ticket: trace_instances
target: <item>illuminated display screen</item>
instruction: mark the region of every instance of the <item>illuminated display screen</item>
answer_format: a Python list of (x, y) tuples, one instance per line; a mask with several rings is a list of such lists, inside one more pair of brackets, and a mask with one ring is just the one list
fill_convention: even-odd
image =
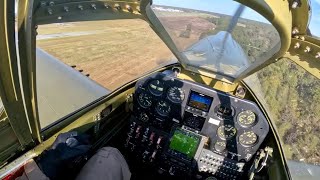
[(213, 98), (209, 96), (204, 95), (193, 91), (191, 91), (191, 94), (189, 100), (188, 105), (195, 108), (208, 112), (210, 107), (213, 100)]
[(195, 137), (197, 136), (188, 135), (177, 129), (171, 139), (170, 146), (169, 145), (170, 149), (171, 149), (186, 155), (189, 158), (193, 158), (197, 150), (199, 142), (199, 138)]

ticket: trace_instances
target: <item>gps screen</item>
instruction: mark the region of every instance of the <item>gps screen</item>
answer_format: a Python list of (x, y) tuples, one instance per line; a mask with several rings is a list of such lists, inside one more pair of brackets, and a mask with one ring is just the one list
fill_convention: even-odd
[(169, 145), (170, 149), (171, 149), (186, 155), (189, 158), (193, 158), (197, 150), (199, 141), (199, 138), (193, 135), (185, 133), (185, 132), (178, 130), (177, 129), (174, 133), (174, 134), (171, 139), (170, 146)]

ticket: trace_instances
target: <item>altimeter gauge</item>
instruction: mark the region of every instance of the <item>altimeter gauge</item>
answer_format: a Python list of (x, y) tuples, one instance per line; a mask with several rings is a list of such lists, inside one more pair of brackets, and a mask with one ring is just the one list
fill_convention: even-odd
[(236, 135), (237, 131), (237, 130), (233, 125), (229, 124), (225, 124), (225, 125), (220, 126), (217, 131), (219, 137), (224, 140), (229, 139), (230, 139)]
[(252, 146), (258, 141), (258, 137), (257, 134), (256, 134), (252, 131), (248, 131), (243, 133), (239, 136), (239, 140), (240, 144), (247, 147)]
[(243, 111), (239, 113), (237, 119), (240, 125), (244, 127), (249, 127), (255, 124), (256, 122), (256, 116), (254, 112), (250, 110), (245, 110), (247, 111)]

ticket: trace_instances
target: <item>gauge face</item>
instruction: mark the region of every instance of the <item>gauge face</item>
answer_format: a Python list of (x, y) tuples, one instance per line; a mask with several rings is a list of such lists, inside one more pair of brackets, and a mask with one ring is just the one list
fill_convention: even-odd
[(166, 116), (170, 113), (171, 109), (169, 104), (164, 101), (161, 101), (157, 103), (156, 110), (160, 115), (165, 116)]
[(168, 95), (167, 95), (169, 100), (175, 103), (180, 103), (184, 100), (185, 96), (185, 95), (182, 89), (177, 87), (172, 87), (171, 88), (170, 87), (168, 91)]
[(217, 141), (215, 144), (214, 148), (219, 152), (223, 152), (226, 148), (226, 142), (224, 141)]
[(147, 122), (149, 119), (148, 115), (146, 113), (142, 113), (139, 115), (139, 119), (144, 122)]
[(149, 91), (153, 94), (157, 96), (163, 95), (162, 94), (164, 90), (164, 86), (163, 83), (159, 80), (153, 80), (149, 82), (148, 87)]
[(194, 117), (190, 117), (185, 120), (184, 124), (189, 127), (195, 129), (199, 129), (201, 125), (201, 124), (195, 115)]
[(237, 129), (233, 126), (229, 124), (225, 124), (225, 125), (220, 126), (217, 131), (219, 137), (224, 140), (229, 139), (235, 136), (237, 131)]
[(243, 133), (239, 136), (239, 141), (241, 145), (246, 146), (252, 146), (257, 142), (258, 138), (258, 136), (252, 131), (248, 131)]
[(232, 109), (231, 105), (227, 105), (221, 104), (217, 106), (216, 110), (217, 116), (223, 119), (232, 117), (233, 113), (233, 109)]
[(138, 102), (140, 105), (141, 106), (145, 108), (147, 108), (151, 106), (152, 104), (152, 97), (149, 95), (144, 93), (140, 93), (142, 94), (139, 94), (138, 98)]
[(238, 121), (240, 125), (245, 127), (249, 127), (255, 124), (256, 122), (256, 117), (255, 113), (250, 110), (245, 110), (247, 111), (243, 111), (239, 113), (238, 117)]

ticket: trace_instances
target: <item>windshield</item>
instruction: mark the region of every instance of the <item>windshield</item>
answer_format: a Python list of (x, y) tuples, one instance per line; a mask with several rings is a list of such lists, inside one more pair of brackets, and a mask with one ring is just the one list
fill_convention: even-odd
[(311, 18), (309, 24), (309, 28), (311, 35), (317, 38), (320, 38), (320, 27), (319, 29), (320, 21), (320, 0), (312, 0), (308, 2), (311, 3)]
[(230, 0), (225, 1), (211, 0), (190, 0), (186, 2), (179, 0), (154, 0), (152, 7), (154, 12), (181, 54), (184, 59), (179, 59), (184, 63), (194, 67), (211, 71), (231, 77), (235, 78), (248, 68), (255, 63), (267, 60), (280, 49), (280, 39), (277, 30), (262, 16), (253, 10)]

